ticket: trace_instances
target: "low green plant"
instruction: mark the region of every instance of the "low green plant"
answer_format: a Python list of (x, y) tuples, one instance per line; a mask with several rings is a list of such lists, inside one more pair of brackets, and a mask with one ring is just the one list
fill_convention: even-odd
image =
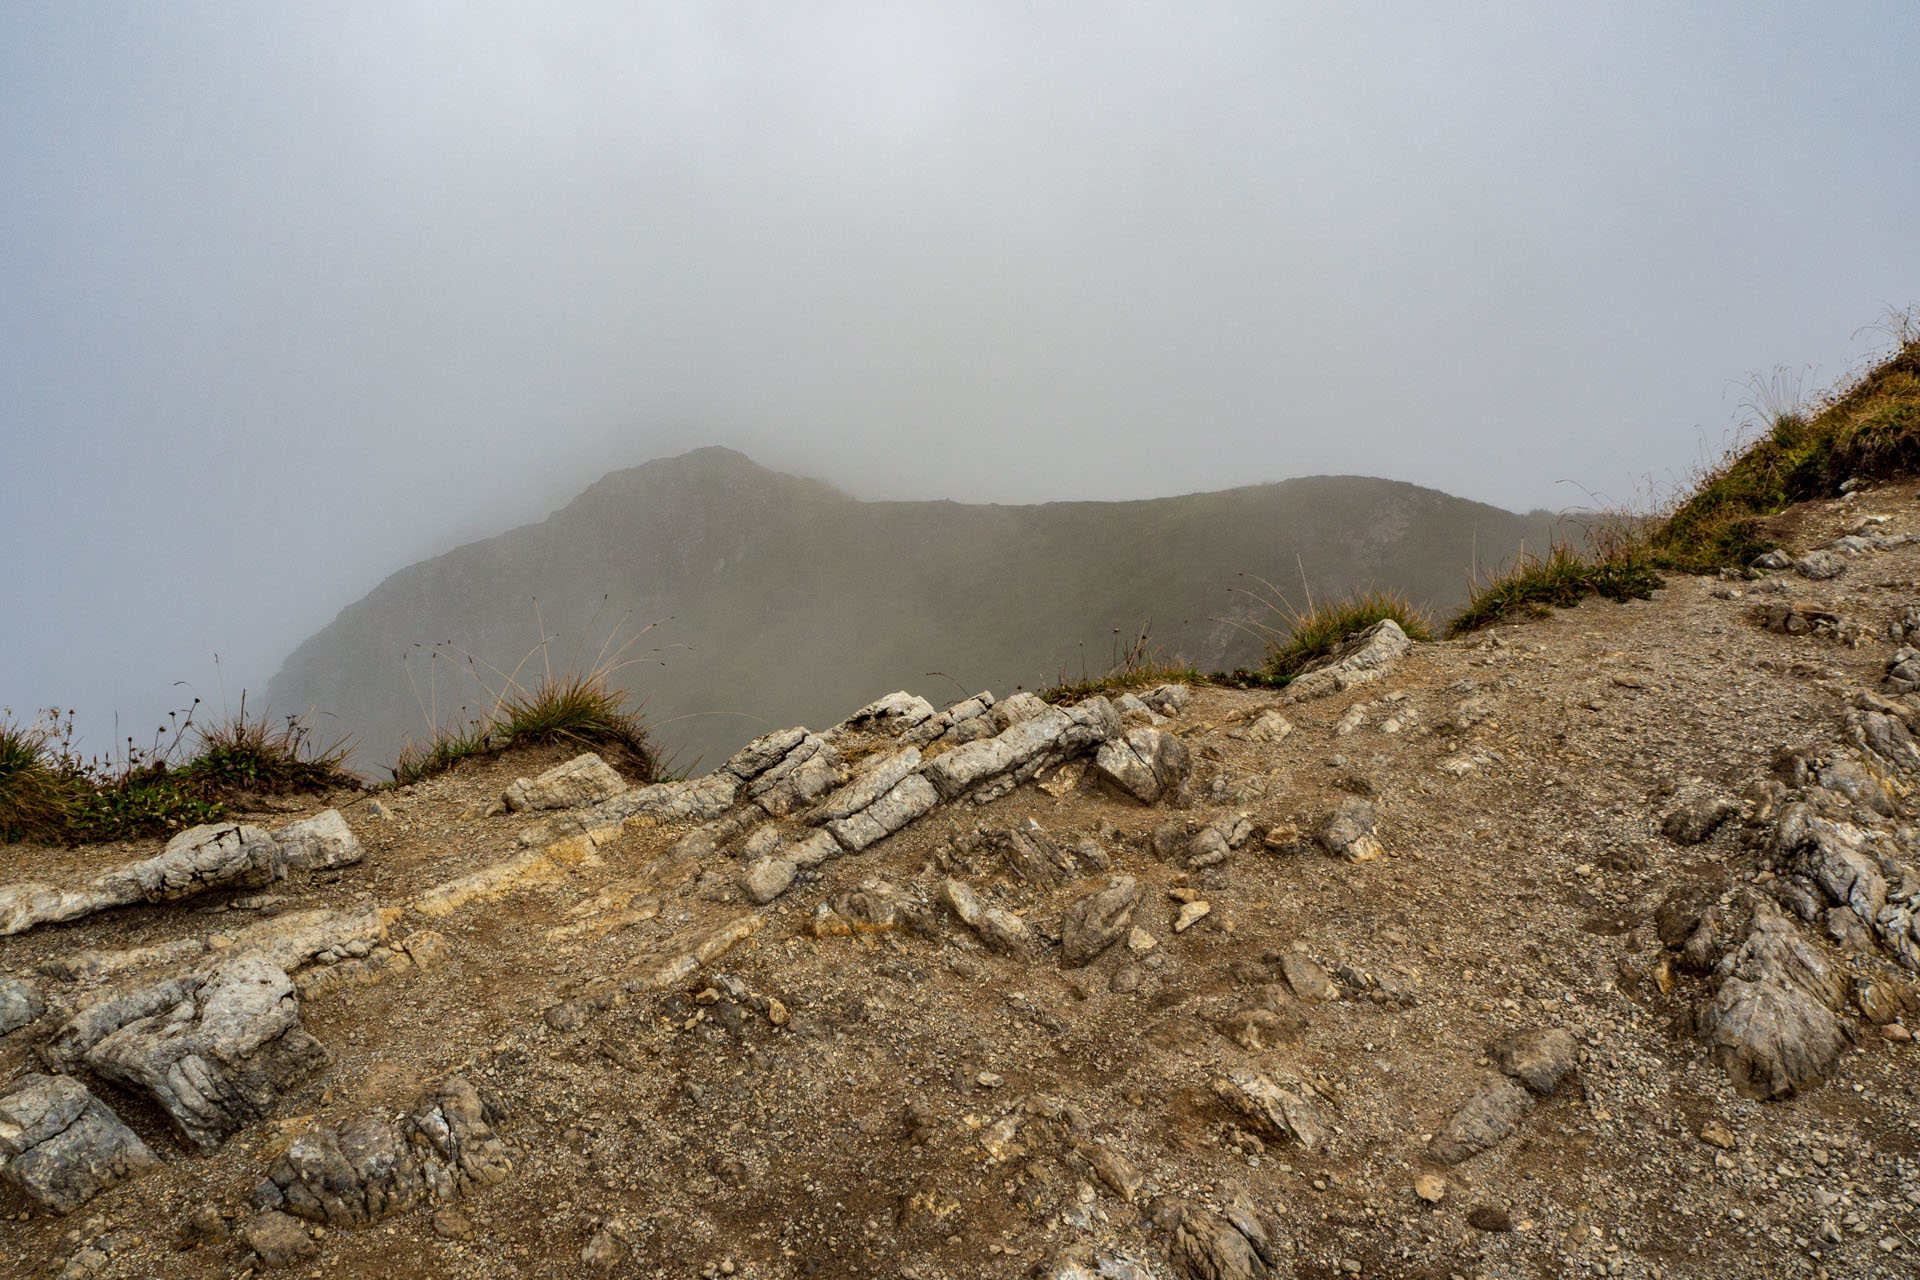
[(51, 844), (104, 842), (164, 835), (225, 816), (229, 804), (242, 795), (321, 791), (337, 786), (359, 786), (359, 781), (341, 767), (350, 747), (345, 742), (318, 748), (298, 717), (286, 717), (284, 723), (246, 717), (244, 694), (240, 713), (210, 728), (195, 723), (199, 702), (172, 713), (145, 749), (129, 737), (116, 755), (82, 758), (76, 746), (73, 713), (48, 708), (37, 722), (23, 728), (8, 718), (0, 722), (0, 836)]
[(1555, 541), (1546, 556), (1524, 553), (1509, 565), (1473, 582), (1466, 607), (1447, 624), (1447, 635), (1456, 637), (1513, 616), (1545, 617), (1552, 607), (1570, 608), (1592, 594), (1616, 601), (1649, 598), (1663, 583), (1643, 542), (1637, 539), (1622, 538), (1591, 552), (1582, 552), (1566, 541)]

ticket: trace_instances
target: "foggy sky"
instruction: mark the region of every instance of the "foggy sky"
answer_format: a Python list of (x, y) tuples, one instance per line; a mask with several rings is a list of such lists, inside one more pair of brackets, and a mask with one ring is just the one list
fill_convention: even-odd
[(1326, 472), (1386, 475), (1518, 509), (1653, 497), (1728, 444), (1750, 374), (1809, 366), (1809, 391), (1843, 374), (1876, 345), (1860, 327), (1920, 297), (1920, 114), (1912, 90), (1920, 12), (1906, 0), (1871, 5), (1079, 4), (83, 4), (0, 3), (0, 570), (0, 704), (79, 707), (91, 746), (106, 746), (114, 709), (137, 735), (191, 686), (212, 703), (261, 686), (291, 648), (397, 567), (546, 514), (604, 472), (716, 442), (864, 496), (1012, 502), (1155, 496)]

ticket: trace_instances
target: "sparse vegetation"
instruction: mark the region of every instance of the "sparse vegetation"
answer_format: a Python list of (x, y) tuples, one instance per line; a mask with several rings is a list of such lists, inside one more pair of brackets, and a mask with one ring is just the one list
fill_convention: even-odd
[(1120, 640), (1123, 633), (1116, 627), (1112, 661), (1106, 673), (1097, 677), (1083, 673), (1079, 681), (1068, 681), (1063, 671), (1058, 683), (1040, 689), (1036, 695), (1048, 703), (1073, 702), (1097, 694), (1117, 693), (1139, 688), (1148, 688), (1170, 683), (1205, 683), (1208, 677), (1185, 661), (1163, 656), (1151, 642), (1151, 622), (1143, 626), (1123, 647)]
[(50, 844), (100, 842), (163, 835), (224, 816), (229, 805), (245, 796), (323, 791), (338, 786), (358, 786), (360, 781), (342, 768), (350, 743), (318, 747), (297, 717), (287, 716), (283, 724), (246, 716), (244, 694), (240, 713), (209, 727), (194, 722), (199, 703), (171, 715), (144, 750), (130, 737), (117, 756), (82, 759), (75, 745), (73, 715), (48, 708), (37, 722), (21, 727), (9, 715), (0, 722), (0, 837)]
[[(425, 744), (408, 743), (391, 769), (396, 784), (405, 785), (444, 771), (469, 758), (497, 753), (516, 745), (564, 742), (616, 753), (625, 772), (649, 782), (662, 776), (664, 761), (650, 740), (644, 717), (628, 707), (629, 691), (612, 683), (617, 671), (639, 659), (624, 656), (640, 638), (653, 629), (651, 623), (609, 654), (620, 628), (615, 628), (591, 668), (554, 670), (548, 656), (548, 639), (542, 639), (509, 673), (480, 662), (469, 653), (460, 655), (465, 671), (485, 695), (486, 710), (444, 722), (434, 720), (430, 706), (423, 706), (433, 730)], [(542, 659), (543, 673), (532, 685), (522, 684), (518, 674), (537, 654)], [(430, 666), (453, 658), (437, 649), (427, 656)]]
[(1869, 480), (1920, 470), (1920, 310), (1891, 315), (1879, 326), (1895, 340), (1894, 353), (1816, 405), (1801, 400), (1795, 385), (1781, 375), (1753, 381), (1746, 405), (1763, 433), (1749, 445), (1735, 445), (1649, 534), (1651, 558), (1661, 567), (1694, 574), (1743, 565), (1772, 546), (1755, 523), (1800, 501), (1831, 496), (1850, 478)]
[(1432, 638), (1431, 622), (1427, 615), (1398, 593), (1370, 590), (1314, 605), (1309, 598), (1307, 610), (1293, 614), (1283, 637), (1276, 633), (1270, 639), (1262, 673), (1273, 683), (1288, 682), (1314, 661), (1331, 653), (1342, 641), (1390, 618), (1413, 640), (1426, 641)]
[(1649, 598), (1662, 582), (1643, 543), (1633, 538), (1623, 538), (1600, 550), (1582, 553), (1567, 541), (1555, 542), (1546, 557), (1528, 554), (1472, 585), (1467, 606), (1448, 623), (1447, 635), (1459, 636), (1512, 616), (1545, 617), (1552, 607), (1570, 608), (1591, 594), (1617, 601)]

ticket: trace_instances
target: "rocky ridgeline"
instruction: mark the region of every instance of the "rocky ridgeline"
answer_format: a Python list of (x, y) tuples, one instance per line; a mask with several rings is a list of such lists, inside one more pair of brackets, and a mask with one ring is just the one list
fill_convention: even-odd
[[(1052, 1280), (1261, 1280), (1286, 1275), (1905, 1275), (1919, 1252), (1920, 1164), (1904, 1155), (1920, 1081), (1907, 1058), (1864, 1059), (1909, 1043), (1920, 960), (1912, 789), (1920, 772), (1920, 607), (1800, 596), (1916, 555), (1880, 522), (1716, 583), (1677, 583), (1653, 606), (1590, 606), (1544, 627), (1419, 648), (1383, 622), (1281, 692), (1163, 687), (1063, 706), (982, 693), (945, 708), (896, 692), (827, 729), (767, 732), (703, 777), (636, 787), (592, 753), (495, 781), (456, 812), (402, 792), (279, 827), (209, 825), (83, 883), (0, 887), (0, 930), (30, 965), (0, 954), (0, 1173), (30, 1214), (93, 1214), (45, 1260), (50, 1276), (201, 1274), (207, 1266), (445, 1268), (464, 1274), (1014, 1276)], [(1628, 638), (1654, 625), (1673, 651), (1626, 661)], [(428, 1052), (447, 1008), (458, 1012), (459, 1052)], [(1830, 1136), (1835, 1115), (1877, 1107), (1850, 1144)], [(138, 1188), (166, 1185), (168, 1219), (141, 1219)], [(454, 841), (486, 853), (442, 869), (431, 852)], [(1742, 668), (1701, 650), (1699, 636), (1755, 656)], [(1781, 680), (1791, 715), (1758, 697), (1761, 678)], [(376, 1026), (350, 1016), (399, 988)], [(406, 1064), (374, 1089), (385, 1048)], [(1681, 694), (1708, 671), (1725, 687)]]

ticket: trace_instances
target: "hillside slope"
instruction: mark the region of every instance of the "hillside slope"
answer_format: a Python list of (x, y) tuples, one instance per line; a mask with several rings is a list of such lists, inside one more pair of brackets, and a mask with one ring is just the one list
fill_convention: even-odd
[[(626, 673), (663, 741), (685, 760), (720, 758), (754, 734), (784, 723), (827, 721), (882, 687), (910, 689), (942, 702), (979, 688), (1029, 688), (1109, 666), (1116, 630), (1130, 636), (1149, 621), (1156, 644), (1210, 670), (1256, 659), (1255, 640), (1218, 618), (1265, 616), (1251, 598), (1229, 594), (1248, 574), (1296, 585), (1304, 572), (1318, 595), (1374, 583), (1443, 608), (1462, 598), (1474, 559), (1489, 565), (1547, 537), (1550, 523), (1393, 481), (1329, 476), (1151, 501), (1013, 506), (855, 501), (824, 485), (772, 472), (717, 447), (608, 475), (551, 518), (401, 570), (298, 648), (267, 689), (273, 707), (317, 710), (360, 737), (363, 767), (389, 764), (404, 736), (424, 737), (430, 670), (418, 646), (443, 643), (509, 668), (536, 644), (535, 598), (559, 660), (592, 663), (601, 643), (625, 614), (642, 623), (673, 618), (646, 638), (663, 644), (662, 666), (640, 665)], [(435, 700), (441, 718), (481, 692), (442, 663)], [(412, 685), (402, 655), (414, 654)]]
[[(1674, 579), (1650, 601), (1585, 606), (1435, 645), (1281, 692), (1206, 688), (1157, 696), (1161, 714), (1095, 700), (1050, 713), (1018, 697), (932, 712), (900, 697), (833, 728), (771, 735), (703, 779), (630, 789), (588, 772), (556, 810), (488, 808), (565, 753), (494, 756), (379, 797), (339, 797), (359, 858), (280, 828), (307, 809), (261, 814), (260, 862), (177, 851), (165, 892), (198, 894), (71, 917), (102, 862), (160, 851), (0, 848), (0, 1026), (0, 1107), (23, 1115), (47, 1063), (67, 1063), (65, 1133), (104, 1143), (116, 1115), (150, 1159), (85, 1164), (29, 1123), (43, 1159), (8, 1176), (93, 1198), (63, 1219), (17, 1189), (0, 1189), (0, 1272), (186, 1278), (272, 1265), (319, 1275), (901, 1277), (905, 1280), (1265, 1280), (1269, 1277), (1907, 1277), (1920, 1259), (1920, 1050), (1914, 1049), (1920, 696), (1920, 512), (1912, 482), (1795, 508), (1769, 531), (1798, 554), (1781, 573)], [(195, 1050), (187, 1077), (146, 1070)], [(270, 999), (230, 994), (243, 973)]]

